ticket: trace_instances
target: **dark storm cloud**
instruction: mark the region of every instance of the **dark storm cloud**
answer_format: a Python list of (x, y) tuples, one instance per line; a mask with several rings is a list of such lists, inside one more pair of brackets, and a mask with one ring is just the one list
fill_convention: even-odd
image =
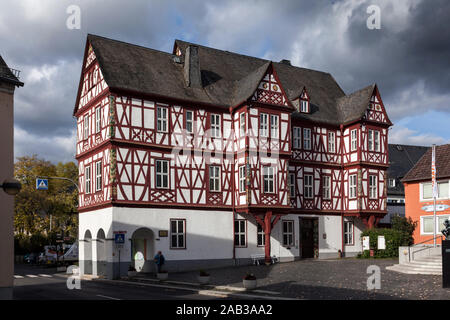
[[(330, 72), (348, 94), (375, 81), (378, 85), (392, 121), (398, 121), (407, 115), (422, 114), (424, 105), (429, 109), (449, 111), (450, 107), (450, 58), (450, 2), (445, 0), (425, 1), (414, 0), (406, 1), (325, 1), (264, 1), (258, 0), (232, 1), (117, 1), (47, 1), (23, 0), (10, 3), (0, 9), (0, 52), (11, 66), (21, 69), (25, 87), (16, 91), (16, 129), (21, 136), (16, 139), (16, 156), (36, 150), (54, 161), (73, 158), (75, 121), (72, 117), (87, 32), (170, 52), (175, 37), (222, 49), (274, 60), (290, 59), (295, 65)], [(81, 7), (81, 30), (66, 29), (67, 7), (73, 3)], [(381, 30), (370, 30), (366, 27), (367, 7), (373, 3), (381, 8)], [(412, 131), (403, 130), (404, 137)]]

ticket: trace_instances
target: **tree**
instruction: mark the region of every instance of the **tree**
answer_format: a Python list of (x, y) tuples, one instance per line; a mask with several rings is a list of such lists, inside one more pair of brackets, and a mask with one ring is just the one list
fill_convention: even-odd
[[(49, 235), (50, 231), (59, 233), (63, 231), (71, 236), (76, 237), (77, 231), (77, 219), (76, 212), (78, 196), (76, 187), (69, 182), (58, 180), (49, 180), (49, 186), (48, 190), (36, 190), (36, 176), (56, 176), (68, 178), (77, 181), (78, 179), (78, 171), (77, 167), (73, 162), (53, 164), (42, 159), (38, 159), (36, 155), (31, 156), (19, 157), (15, 165), (15, 178), (21, 182), (23, 188), (15, 198), (15, 212), (14, 221), (16, 234), (34, 235), (45, 234)], [(52, 224), (50, 227), (50, 217), (52, 217)]]
[(409, 246), (413, 244), (414, 243), (413, 234), (417, 226), (417, 221), (412, 221), (411, 217), (405, 218), (407, 217), (402, 217), (398, 215), (394, 215), (391, 219), (391, 223), (392, 229), (400, 231), (404, 236), (402, 243), (403, 246)]

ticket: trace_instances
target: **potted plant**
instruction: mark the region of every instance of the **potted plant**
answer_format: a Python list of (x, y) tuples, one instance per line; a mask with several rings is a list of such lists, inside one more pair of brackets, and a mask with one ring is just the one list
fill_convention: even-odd
[(168, 272), (164, 270), (160, 270), (162, 271), (157, 272), (157, 279), (161, 280), (165, 280), (168, 279)]
[(255, 289), (257, 286), (257, 282), (256, 277), (252, 274), (251, 273), (247, 273), (245, 277), (243, 279), (243, 284), (244, 288), (245, 288), (249, 290)]
[(137, 272), (135, 268), (131, 265), (130, 264), (128, 271), (128, 277), (133, 277), (137, 275)]
[(205, 270), (200, 270), (199, 273), (198, 280), (200, 284), (208, 284), (210, 280), (210, 274), (204, 271)]

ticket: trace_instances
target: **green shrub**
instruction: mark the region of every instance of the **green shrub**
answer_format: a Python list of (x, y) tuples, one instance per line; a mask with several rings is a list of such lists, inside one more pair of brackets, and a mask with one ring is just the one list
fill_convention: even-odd
[[(360, 237), (369, 236), (370, 248), (374, 250), (374, 258), (381, 258), (398, 257), (398, 250), (399, 246), (408, 245), (409, 236), (405, 232), (393, 229), (384, 229), (375, 228), (364, 231)], [(378, 250), (377, 248), (378, 236), (384, 236), (385, 238), (386, 250)], [(360, 256), (360, 258), (369, 258), (370, 254), (369, 250), (365, 250)]]

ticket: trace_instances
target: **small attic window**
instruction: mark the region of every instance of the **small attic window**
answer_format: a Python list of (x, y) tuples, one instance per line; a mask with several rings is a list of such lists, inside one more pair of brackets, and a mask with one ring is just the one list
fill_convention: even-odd
[(181, 56), (182, 54), (181, 49), (178, 47), (177, 46), (176, 52), (176, 56)]
[(309, 97), (306, 91), (306, 89), (304, 89), (299, 99), (300, 107), (300, 112), (305, 113), (309, 113), (310, 111), (310, 104)]

